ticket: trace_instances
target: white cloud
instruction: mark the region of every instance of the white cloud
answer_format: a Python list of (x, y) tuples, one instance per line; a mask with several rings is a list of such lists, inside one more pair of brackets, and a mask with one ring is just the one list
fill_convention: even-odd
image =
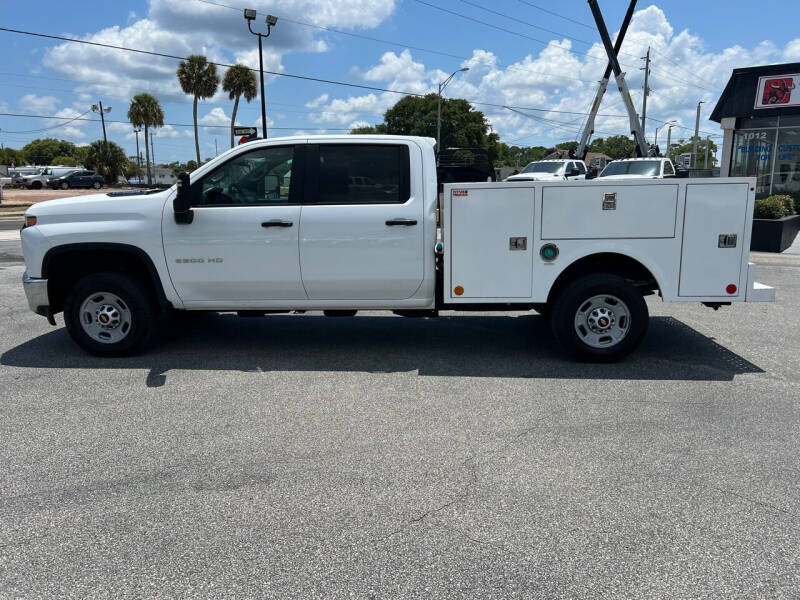
[[(151, 0), (146, 18), (138, 19), (134, 12), (128, 14), (129, 25), (111, 27), (79, 37), (88, 41), (180, 56), (199, 53), (204, 54), (212, 61), (223, 63), (240, 62), (254, 68), (259, 65), (253, 37), (247, 30), (240, 11), (202, 2), (176, 2), (169, 0)], [(134, 94), (145, 91), (154, 94), (163, 102), (184, 102), (189, 99), (181, 92), (175, 76), (177, 61), (173, 59), (100, 47), (66, 42), (47, 49), (43, 60), (44, 64), (83, 84), (75, 91), (128, 100)], [(304, 19), (316, 25), (343, 28), (376, 27), (394, 12), (395, 0), (287, 0), (278, 7), (266, 0), (254, 0), (248, 4), (264, 15), (269, 11), (277, 12), (279, 18), (283, 15), (303, 15)], [(282, 57), (289, 52), (323, 52), (328, 48), (324, 40), (316, 37), (320, 31), (284, 21), (274, 29), (264, 50), (265, 70), (283, 72)], [(221, 88), (212, 101), (221, 101), (226, 98)], [(263, 20), (260, 15), (254, 27), (263, 27)]]
[[(456, 75), (446, 89), (445, 96), (467, 98), (478, 103), (546, 109), (542, 111), (527, 111), (535, 117), (549, 119), (548, 123), (496, 106), (474, 105), (486, 114), (494, 130), (506, 141), (549, 143), (578, 138), (583, 122), (584, 114), (590, 106), (607, 59), (603, 46), (599, 42), (587, 48), (565, 39), (552, 41), (536, 54), (530, 54), (511, 64), (502, 65), (492, 52), (478, 48), (460, 65), (471, 70)], [(641, 106), (643, 78), (641, 58), (649, 45), (652, 49), (651, 94), (648, 99), (648, 117), (662, 120), (677, 119), (680, 125), (693, 130), (696, 104), (705, 99), (701, 116), (701, 130), (717, 133), (719, 126), (706, 120), (734, 68), (800, 58), (800, 37), (781, 49), (771, 42), (763, 42), (750, 49), (736, 45), (719, 51), (709, 51), (701, 38), (687, 30), (676, 32), (662, 9), (652, 5), (635, 13), (620, 54), (623, 69), (637, 109)], [(379, 62), (364, 70), (354, 67), (351, 73), (382, 87), (423, 94), (436, 92), (437, 83), (449, 76), (450, 72), (429, 68), (407, 50), (384, 53)], [(316, 110), (311, 117), (315, 122), (345, 124), (357, 121), (380, 122), (380, 117), (367, 115), (384, 111), (400, 98), (395, 94), (371, 92), (356, 96), (338, 97), (320, 96), (305, 105)], [(597, 119), (595, 137), (628, 133), (628, 120), (613, 79), (599, 111), (603, 116)], [(646, 130), (650, 141), (659, 123), (649, 119)], [(691, 135), (691, 130), (673, 130), (673, 140)]]
[(205, 115), (198, 119), (198, 123), (204, 125), (215, 125), (230, 126), (230, 118), (221, 107), (215, 107)]
[(35, 114), (42, 114), (49, 115), (53, 112), (60, 100), (53, 96), (41, 96), (31, 93), (22, 96), (18, 102), (18, 106), (21, 110)]

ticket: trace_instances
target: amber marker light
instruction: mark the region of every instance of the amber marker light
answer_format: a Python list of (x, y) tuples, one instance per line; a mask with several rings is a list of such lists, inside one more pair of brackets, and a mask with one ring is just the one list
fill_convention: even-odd
[(27, 227), (31, 227), (36, 225), (37, 223), (37, 217), (35, 216), (26, 216), (25, 219), (25, 226)]
[(459, 285), (460, 286), (455, 286), (453, 291), (456, 296), (460, 296), (463, 295), (464, 291), (464, 289), (463, 287)]

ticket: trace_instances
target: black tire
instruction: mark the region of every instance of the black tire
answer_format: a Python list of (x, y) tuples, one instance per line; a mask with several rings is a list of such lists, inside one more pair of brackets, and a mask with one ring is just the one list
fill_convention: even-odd
[(37, 190), (41, 189), (43, 186), (42, 182), (40, 181), (34, 181), (32, 184), (32, 189)]
[[(614, 362), (626, 356), (640, 345), (648, 329), (649, 313), (645, 300), (640, 291), (626, 280), (615, 275), (601, 273), (582, 277), (569, 284), (559, 295), (553, 304), (551, 312), (551, 323), (555, 337), (569, 355), (576, 359), (591, 362)], [(596, 347), (590, 344), (592, 337), (602, 340), (614, 336), (594, 333), (581, 326), (576, 325), (581, 309), (586, 316), (591, 314), (587, 309), (589, 300), (598, 296), (608, 296), (608, 302), (613, 312), (615, 300), (621, 301), (623, 306), (616, 305), (617, 310), (616, 314), (624, 316), (624, 328), (621, 318), (619, 323), (612, 319), (612, 329), (621, 331), (621, 338), (616, 341), (605, 341), (608, 345), (604, 347)]]
[(65, 190), (69, 189), (70, 186), (68, 182), (65, 181), (60, 184), (60, 188), (63, 190)]
[(99, 190), (102, 187), (100, 182), (96, 181), (94, 181), (92, 185), (92, 186), (95, 190)]
[[(100, 272), (83, 277), (71, 288), (65, 300), (64, 317), (66, 327), (73, 340), (88, 353), (98, 356), (111, 357), (135, 354), (145, 347), (151, 336), (158, 317), (154, 300), (140, 282), (124, 274), (109, 272)], [(80, 313), (83, 302), (92, 296), (103, 292), (113, 294), (123, 300), (130, 314), (129, 330), (121, 340), (111, 343), (98, 341), (89, 335), (82, 326)]]

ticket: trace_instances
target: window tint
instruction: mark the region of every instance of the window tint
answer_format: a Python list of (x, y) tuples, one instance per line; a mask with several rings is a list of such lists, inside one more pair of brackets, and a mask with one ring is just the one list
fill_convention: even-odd
[(196, 185), (192, 185), (193, 201), (194, 206), (281, 204), (289, 203), (294, 149), (290, 146), (260, 148), (235, 157), (204, 176)]
[(674, 170), (672, 164), (668, 162), (664, 162), (664, 174), (667, 175), (674, 175)]
[(584, 164), (580, 162), (576, 162), (575, 165), (580, 175), (581, 174), (585, 174), (586, 170)]
[(318, 186), (319, 191), (317, 202), (324, 204), (403, 203), (409, 199), (408, 146), (350, 144), (334, 145), (320, 144), (318, 148), (319, 163)]

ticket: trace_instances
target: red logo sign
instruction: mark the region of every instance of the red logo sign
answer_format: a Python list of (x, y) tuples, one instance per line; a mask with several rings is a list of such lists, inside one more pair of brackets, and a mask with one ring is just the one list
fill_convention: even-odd
[(452, 190), (452, 196), (467, 196), (468, 194), (468, 190), (462, 189), (455, 189), (457, 190)]
[(796, 106), (800, 106), (800, 90), (794, 93), (792, 92), (800, 83), (800, 74), (788, 74), (784, 75), (763, 76), (759, 78), (755, 107), (756, 109), (777, 108)]
[(767, 79), (764, 83), (764, 89), (762, 99), (762, 104), (786, 104), (790, 103), (791, 97), (791, 92), (794, 88), (793, 78), (780, 78), (776, 79)]

